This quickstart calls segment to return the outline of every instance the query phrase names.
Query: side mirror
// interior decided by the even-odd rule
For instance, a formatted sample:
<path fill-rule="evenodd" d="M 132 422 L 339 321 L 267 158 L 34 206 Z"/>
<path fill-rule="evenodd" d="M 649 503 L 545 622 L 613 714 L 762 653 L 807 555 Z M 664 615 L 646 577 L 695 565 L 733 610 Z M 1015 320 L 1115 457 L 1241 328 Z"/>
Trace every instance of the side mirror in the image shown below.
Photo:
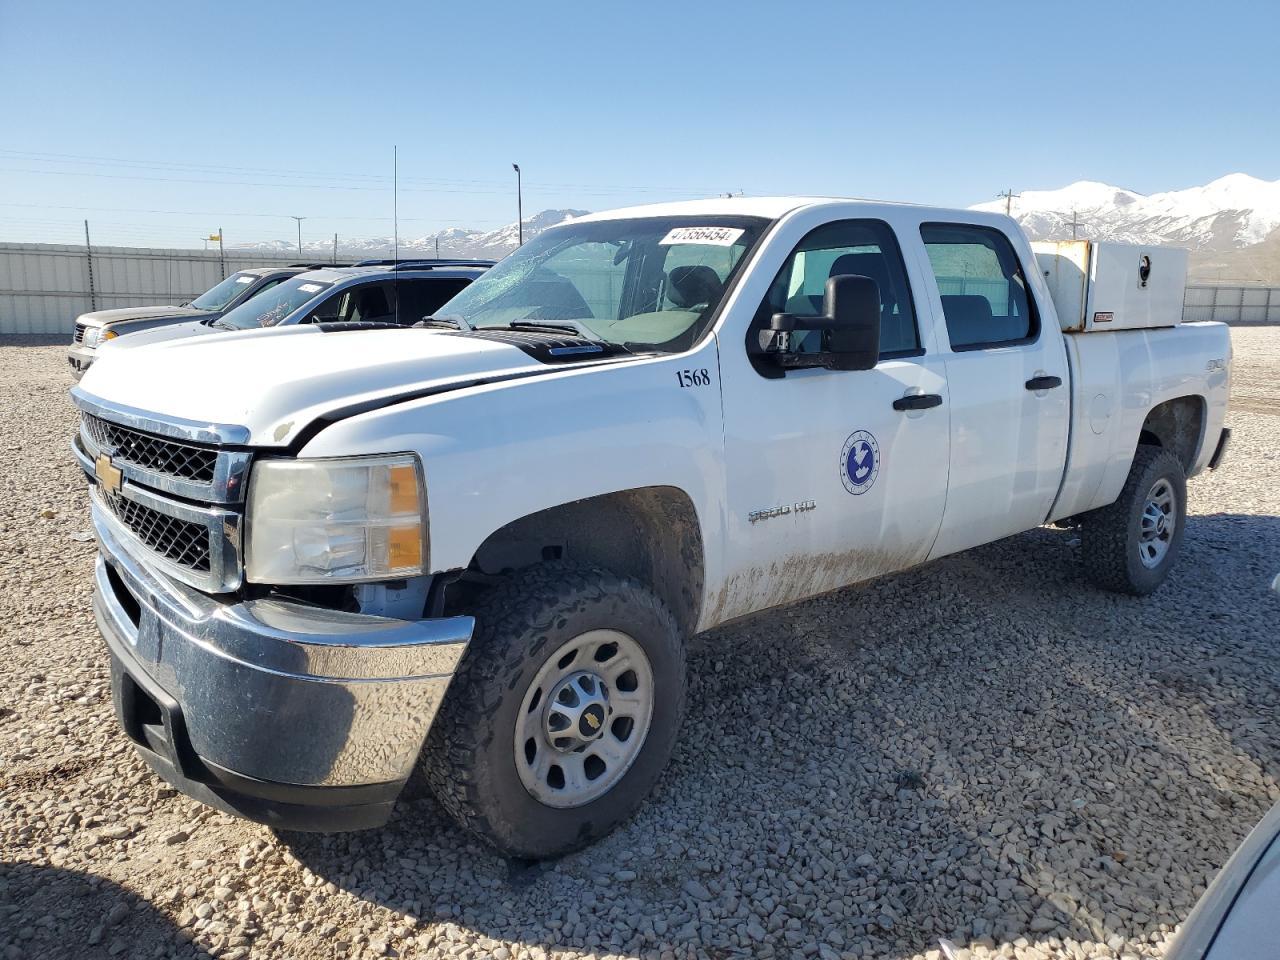
<path fill-rule="evenodd" d="M 770 325 L 776 351 L 770 354 L 781 367 L 788 368 L 819 367 L 836 370 L 865 370 L 874 368 L 879 358 L 881 315 L 881 302 L 877 283 L 869 277 L 854 275 L 837 275 L 829 278 L 825 285 L 822 316 L 802 316 L 782 313 L 773 315 Z M 790 333 L 799 330 L 821 330 L 821 348 L 818 352 L 792 353 L 789 349 Z"/>

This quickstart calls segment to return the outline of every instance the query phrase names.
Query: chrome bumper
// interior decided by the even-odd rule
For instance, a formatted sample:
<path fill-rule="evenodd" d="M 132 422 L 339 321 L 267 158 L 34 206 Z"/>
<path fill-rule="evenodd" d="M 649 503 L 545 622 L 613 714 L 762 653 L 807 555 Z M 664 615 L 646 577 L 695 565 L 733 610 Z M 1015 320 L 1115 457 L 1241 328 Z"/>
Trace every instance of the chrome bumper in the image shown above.
<path fill-rule="evenodd" d="M 474 627 L 471 617 L 403 621 L 341 612 L 278 600 L 220 601 L 157 574 L 129 550 L 127 534 L 111 514 L 94 502 L 90 508 L 101 549 L 96 568 L 95 615 L 112 654 L 116 705 L 122 724 L 154 767 L 181 790 L 207 802 L 277 826 L 320 830 L 381 823 L 413 766 Z M 376 801 L 380 808 L 350 824 L 341 817 L 312 817 L 304 808 L 333 805 L 332 796 L 346 793 L 353 806 Z"/>

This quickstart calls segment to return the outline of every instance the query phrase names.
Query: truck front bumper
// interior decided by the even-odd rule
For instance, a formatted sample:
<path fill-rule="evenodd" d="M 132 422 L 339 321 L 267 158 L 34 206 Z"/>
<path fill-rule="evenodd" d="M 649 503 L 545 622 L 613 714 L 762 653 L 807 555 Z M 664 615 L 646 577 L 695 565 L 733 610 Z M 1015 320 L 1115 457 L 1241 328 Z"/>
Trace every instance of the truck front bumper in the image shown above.
<path fill-rule="evenodd" d="M 89 369 L 96 357 L 96 349 L 76 344 L 68 349 L 68 362 L 74 376 L 77 380 Z"/>
<path fill-rule="evenodd" d="M 101 548 L 97 561 L 94 613 L 111 655 L 113 700 L 119 721 L 143 757 L 162 778 L 187 795 L 225 811 L 281 829 L 332 831 L 374 827 L 385 823 L 412 768 L 475 626 L 470 617 L 404 621 L 341 612 L 273 599 L 224 602 L 180 585 L 148 568 L 114 531 L 115 519 L 94 504 L 93 517 Z"/>

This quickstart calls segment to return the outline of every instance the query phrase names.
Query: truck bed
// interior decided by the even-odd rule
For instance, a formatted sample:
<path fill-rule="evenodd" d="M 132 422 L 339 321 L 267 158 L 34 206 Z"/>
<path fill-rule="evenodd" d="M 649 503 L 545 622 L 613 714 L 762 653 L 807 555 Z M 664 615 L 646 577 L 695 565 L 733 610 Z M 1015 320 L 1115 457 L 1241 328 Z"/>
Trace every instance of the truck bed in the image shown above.
<path fill-rule="evenodd" d="M 1205 405 L 1204 427 L 1185 439 L 1187 453 L 1183 462 L 1189 477 L 1206 469 L 1225 421 L 1228 400 L 1231 344 L 1228 326 L 1214 322 L 1192 322 L 1164 328 L 1064 334 L 1071 374 L 1072 410 L 1067 462 L 1062 486 L 1049 520 L 1064 519 L 1113 502 L 1122 489 L 1148 413 L 1156 406 L 1187 397 Z"/>

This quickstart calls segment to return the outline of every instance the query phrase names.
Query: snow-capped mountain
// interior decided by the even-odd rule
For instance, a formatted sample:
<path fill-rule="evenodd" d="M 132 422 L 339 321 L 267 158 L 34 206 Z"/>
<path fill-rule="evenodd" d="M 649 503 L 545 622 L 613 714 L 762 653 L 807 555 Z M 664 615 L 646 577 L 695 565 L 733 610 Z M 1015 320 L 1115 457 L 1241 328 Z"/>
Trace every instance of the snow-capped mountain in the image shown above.
<path fill-rule="evenodd" d="M 434 257 L 438 249 L 440 257 L 500 259 L 515 249 L 518 241 L 518 225 L 514 222 L 495 230 L 487 231 L 453 228 L 415 237 L 400 236 L 399 258 Z M 376 258 L 390 257 L 394 248 L 393 237 L 347 238 L 339 236 L 339 254 L 345 258 Z M 524 240 L 528 240 L 550 227 L 585 214 L 583 209 L 546 210 L 524 219 Z M 289 240 L 236 244 L 235 249 L 287 254 L 296 253 L 297 245 Z M 303 242 L 304 255 L 315 255 L 319 260 L 327 259 L 332 253 L 332 240 Z"/>
<path fill-rule="evenodd" d="M 1147 195 L 1094 181 L 1080 181 L 1058 190 L 1026 190 L 1012 200 L 1012 213 L 1034 239 L 1071 239 L 1075 217 L 1078 237 L 1084 238 L 1181 245 L 1202 252 L 1223 252 L 1259 243 L 1280 226 L 1280 181 L 1266 181 L 1237 172 L 1202 186 Z M 972 208 L 1004 212 L 1004 199 L 979 203 Z"/>

